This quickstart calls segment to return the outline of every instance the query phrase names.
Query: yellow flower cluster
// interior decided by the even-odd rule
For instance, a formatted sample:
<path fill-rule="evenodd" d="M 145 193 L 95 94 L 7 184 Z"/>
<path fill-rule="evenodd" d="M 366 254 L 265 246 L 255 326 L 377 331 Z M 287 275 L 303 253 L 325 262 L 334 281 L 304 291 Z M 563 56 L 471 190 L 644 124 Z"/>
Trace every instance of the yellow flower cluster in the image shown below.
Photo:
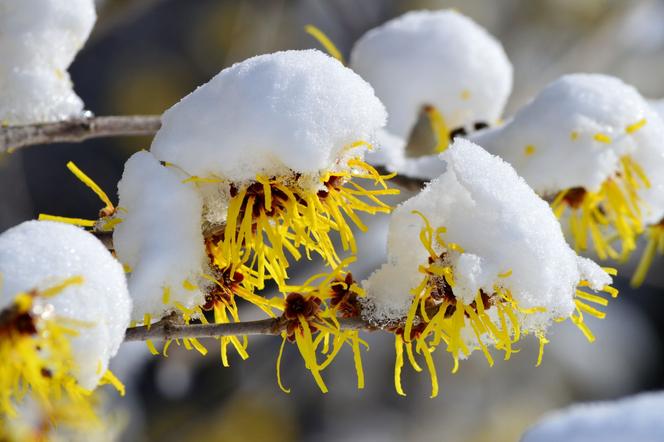
<path fill-rule="evenodd" d="M 23 410 L 28 409 L 28 414 L 34 413 L 42 424 L 25 429 L 30 433 L 24 435 L 26 439 L 43 440 L 54 427 L 60 425 L 72 429 L 82 430 L 99 424 L 95 411 L 95 399 L 92 392 L 78 385 L 75 375 L 77 369 L 73 358 L 70 340 L 83 331 L 88 324 L 71 318 L 60 317 L 44 302 L 36 303 L 38 299 L 43 301 L 57 295 L 66 288 L 83 282 L 82 277 L 73 277 L 47 289 L 16 294 L 13 303 L 0 312 L 0 365 L 0 440 L 14 433 L 13 428 L 17 426 Z M 108 383 L 114 385 L 124 395 L 124 387 L 111 372 L 107 371 L 101 378 L 101 384 Z"/>
<path fill-rule="evenodd" d="M 423 356 L 431 377 L 432 388 L 431 397 L 438 395 L 438 381 L 432 354 L 441 344 L 454 358 L 453 374 L 458 370 L 459 360 L 467 357 L 476 349 L 481 350 L 490 366 L 494 363 L 489 347 L 503 351 L 505 360 L 510 359 L 511 354 L 517 351 L 514 346 L 525 334 L 532 333 L 539 339 L 540 347 L 537 365 L 541 363 L 544 345 L 548 342 L 543 331 L 531 331 L 522 329 L 524 318 L 545 311 L 544 307 L 523 308 L 508 289 L 501 284 L 501 280 L 510 276 L 510 271 L 497 275 L 491 294 L 480 289 L 471 303 L 467 303 L 454 295 L 455 280 L 454 269 L 449 263 L 449 254 L 464 253 L 461 245 L 444 241 L 445 228 L 441 226 L 434 228 L 423 214 L 415 211 L 425 223 L 420 233 L 420 241 L 429 253 L 428 261 L 420 265 L 419 270 L 423 276 L 420 284 L 412 290 L 413 300 L 407 316 L 401 326 L 394 328 L 396 342 L 395 386 L 398 394 L 405 395 L 400 381 L 404 358 L 404 349 L 412 367 L 417 371 L 422 370 L 415 357 L 414 351 Z M 588 283 L 581 280 L 575 296 L 576 311 L 568 318 L 556 318 L 561 321 L 569 319 L 581 330 L 588 340 L 593 341 L 594 337 L 584 322 L 584 313 L 602 319 L 605 314 L 589 304 L 606 306 L 608 302 L 605 298 L 584 290 Z M 614 297 L 619 293 L 613 287 L 607 286 L 602 290 Z M 476 345 L 469 346 L 469 334 L 473 334 Z M 604 269 L 614 274 L 614 269 Z"/>

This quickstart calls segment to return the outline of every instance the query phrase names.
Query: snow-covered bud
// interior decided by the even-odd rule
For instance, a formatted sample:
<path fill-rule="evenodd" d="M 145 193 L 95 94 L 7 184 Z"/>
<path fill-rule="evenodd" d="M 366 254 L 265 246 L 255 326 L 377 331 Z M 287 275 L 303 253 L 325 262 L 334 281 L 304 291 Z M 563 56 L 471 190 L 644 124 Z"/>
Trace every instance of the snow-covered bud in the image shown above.
<path fill-rule="evenodd" d="M 124 338 L 125 330 L 129 323 L 131 304 L 122 267 L 94 236 L 77 227 L 61 223 L 29 221 L 8 230 L 0 236 L 0 274 L 3 278 L 0 293 L 0 360 L 14 362 L 3 365 L 3 374 L 0 378 L 0 413 L 15 413 L 14 404 L 20 403 L 26 391 L 49 413 L 55 401 L 67 400 L 69 405 L 84 411 L 89 409 L 84 400 L 99 383 L 111 382 L 121 389 L 121 385 L 108 370 L 109 359 L 115 355 Z"/>
<path fill-rule="evenodd" d="M 564 76 L 550 84 L 503 126 L 482 132 L 473 137 L 474 141 L 512 164 L 521 176 L 541 195 L 552 199 L 552 207 L 558 216 L 565 216 L 577 250 L 585 250 L 591 244 L 600 259 L 624 257 L 636 248 L 636 237 L 649 224 L 658 223 L 664 215 L 664 142 L 664 123 L 634 88 L 613 77 L 595 74 L 574 74 Z"/>
<path fill-rule="evenodd" d="M 571 318 L 591 340 L 593 336 L 583 323 L 583 313 L 604 316 L 587 302 L 605 305 L 607 300 L 589 292 L 604 290 L 614 295 L 609 275 L 592 261 L 578 256 L 566 243 L 559 224 L 548 204 L 536 195 L 508 164 L 466 140 L 458 140 L 440 157 L 446 164 L 446 171 L 420 193 L 395 209 L 390 222 L 388 241 L 388 261 L 364 283 L 367 296 L 363 315 L 371 322 L 397 330 L 397 375 L 402 364 L 402 343 L 406 345 L 409 355 L 412 340 L 432 368 L 430 352 L 442 343 L 457 363 L 476 349 L 481 349 L 491 364 L 492 360 L 488 347 L 493 346 L 510 356 L 519 337 L 529 333 L 535 334 L 544 345 L 546 330 L 552 321 Z M 397 390 L 402 392 L 397 376 Z M 438 386 L 434 381 L 434 396 Z"/>
<path fill-rule="evenodd" d="M 385 186 L 384 178 L 362 160 L 378 129 L 385 124 L 386 112 L 370 85 L 336 60 L 316 50 L 280 52 L 251 58 L 226 69 L 171 108 L 162 117 L 163 124 L 152 145 L 151 152 L 157 158 L 187 174 L 189 185 L 195 187 L 203 198 L 203 224 L 208 252 L 220 272 L 247 264 L 252 270 L 242 276 L 252 279 L 255 286 L 261 289 L 267 276 L 283 287 L 290 258 L 301 259 L 300 248 L 317 253 L 333 266 L 340 262 L 329 233 L 339 232 L 343 249 L 355 252 L 355 242 L 348 220 L 364 229 L 355 212 L 386 212 L 390 209 L 376 197 L 397 192 Z M 365 189 L 357 182 L 362 179 L 370 180 L 381 187 L 374 190 Z"/>
<path fill-rule="evenodd" d="M 373 86 L 389 113 L 387 131 L 404 140 L 408 138 L 422 110 L 429 116 L 441 152 L 447 146 L 449 139 L 496 123 L 500 117 L 512 87 L 512 66 L 499 42 L 484 29 L 467 17 L 453 10 L 413 11 L 369 31 L 356 43 L 351 53 L 350 66 Z"/>
<path fill-rule="evenodd" d="M 93 0 L 0 0 L 0 59 L 2 63 L 0 67 L 0 122 L 11 125 L 60 120 L 81 114 L 83 110 L 83 103 L 73 91 L 71 81 L 67 69 L 91 32 L 96 16 Z"/>

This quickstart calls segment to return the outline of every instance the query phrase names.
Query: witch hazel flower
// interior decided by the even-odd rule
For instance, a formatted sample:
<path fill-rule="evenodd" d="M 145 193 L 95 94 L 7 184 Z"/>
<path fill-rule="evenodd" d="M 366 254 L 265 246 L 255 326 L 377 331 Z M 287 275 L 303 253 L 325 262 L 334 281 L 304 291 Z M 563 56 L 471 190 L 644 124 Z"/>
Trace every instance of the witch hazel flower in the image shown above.
<path fill-rule="evenodd" d="M 363 161 L 364 151 L 369 148 L 376 132 L 386 122 L 385 110 L 370 86 L 356 74 L 336 60 L 316 50 L 280 52 L 251 58 L 226 69 L 167 111 L 162 118 L 162 125 L 150 149 L 156 158 L 188 174 L 203 198 L 203 223 L 209 251 L 218 264 L 234 266 L 245 265 L 255 271 L 255 275 L 243 275 L 253 279 L 257 288 L 262 288 L 267 277 L 284 286 L 290 259 L 300 260 L 303 248 L 307 258 L 313 251 L 333 266 L 341 262 L 330 233 L 338 232 L 344 250 L 356 251 L 351 224 L 365 228 L 356 212 L 387 212 L 391 208 L 379 200 L 379 196 L 398 192 L 387 188 L 384 177 Z M 368 189 L 359 184 L 362 180 L 378 184 L 378 189 Z"/>
<path fill-rule="evenodd" d="M 441 345 L 453 356 L 456 370 L 460 361 L 480 349 L 489 363 L 493 364 L 492 347 L 503 352 L 506 359 L 517 350 L 515 346 L 522 336 L 533 334 L 540 340 L 540 363 L 547 330 L 553 321 L 571 319 L 590 341 L 595 338 L 584 323 L 584 315 L 605 316 L 593 305 L 606 306 L 607 300 L 595 292 L 603 291 L 615 296 L 618 292 L 609 286 L 611 278 L 607 272 L 588 259 L 577 256 L 565 241 L 559 223 L 547 203 L 537 196 L 508 164 L 467 140 L 458 140 L 441 156 L 447 170 L 421 192 L 395 209 L 390 222 L 388 241 L 388 261 L 364 282 L 363 316 L 372 323 L 395 332 L 396 348 L 395 384 L 398 393 L 403 394 L 400 378 L 405 353 L 415 369 L 420 370 L 413 349 L 423 356 L 432 377 L 432 397 L 438 393 L 438 383 L 431 353 Z"/>
<path fill-rule="evenodd" d="M 279 387 L 287 394 L 291 391 L 283 385 L 281 371 L 281 361 L 286 342 L 293 342 L 322 393 L 327 393 L 328 389 L 321 372 L 332 363 L 344 344 L 349 344 L 353 353 L 354 365 L 357 375 L 357 389 L 364 389 L 364 373 L 360 350 L 362 346 L 368 348 L 368 344 L 359 337 L 359 330 L 340 328 L 339 318 L 359 318 L 361 311 L 360 299 L 366 294 L 350 273 L 345 270 L 356 258 L 348 257 L 330 273 L 314 275 L 301 285 L 287 287 L 285 298 L 274 298 L 272 304 L 283 312 L 278 321 L 283 323 L 285 330 L 281 333 L 282 343 L 277 359 L 277 379 Z"/>
<path fill-rule="evenodd" d="M 26 401 L 37 404 L 48 427 L 66 413 L 59 412 L 62 407 L 74 410 L 75 420 L 96 420 L 88 397 L 99 384 L 112 383 L 123 394 L 123 386 L 108 369 L 109 361 L 117 352 L 129 323 L 131 304 L 122 267 L 94 236 L 74 226 L 46 221 L 29 221 L 8 230 L 0 236 L 0 274 L 3 278 L 0 293 L 0 357 L 4 362 L 0 368 L 0 412 L 2 419 L 13 418 Z"/>
<path fill-rule="evenodd" d="M 664 123 L 634 88 L 613 77 L 596 74 L 574 74 L 564 76 L 550 84 L 503 126 L 477 134 L 473 139 L 491 152 L 511 163 L 537 193 L 552 200 L 552 207 L 557 216 L 564 216 L 576 249 L 582 251 L 592 247 L 600 259 L 625 257 L 635 250 L 637 236 L 642 233 L 646 225 L 658 222 L 664 214 L 664 195 L 659 171 L 664 167 Z"/>
<path fill-rule="evenodd" d="M 389 114 L 386 130 L 392 138 L 384 152 L 371 158 L 397 170 L 412 168 L 404 152 L 405 145 L 422 111 L 427 114 L 437 141 L 436 151 L 443 151 L 454 137 L 485 128 L 498 122 L 512 88 L 512 67 L 500 43 L 484 29 L 467 17 L 453 10 L 415 11 L 405 14 L 369 31 L 357 41 L 351 53 L 350 66 L 374 87 L 378 96 L 385 105 Z M 429 162 L 437 160 L 429 157 Z"/>
<path fill-rule="evenodd" d="M 344 250 L 356 251 L 350 223 L 365 229 L 356 212 L 385 212 L 391 209 L 378 198 L 398 191 L 386 188 L 385 178 L 361 160 L 365 150 L 369 147 L 376 129 L 384 124 L 386 112 L 368 84 L 351 71 L 319 51 L 291 51 L 255 57 L 225 70 L 165 113 L 150 152 L 139 152 L 128 160 L 119 188 L 118 208 L 108 202 L 101 220 L 88 223 L 98 230 L 113 230 L 113 244 L 117 255 L 129 273 L 129 289 L 136 301 L 131 320 L 149 327 L 155 319 L 175 318 L 179 320 L 224 323 L 240 321 L 236 297 L 253 304 L 272 317 L 285 308 L 282 302 L 255 294 L 271 278 L 285 291 L 289 261 L 316 253 L 337 268 L 341 261 L 330 234 L 338 232 Z M 228 365 L 227 346 L 232 346 L 246 360 L 247 338 L 220 336 L 222 364 Z M 206 350 L 195 338 L 185 338 L 184 345 L 205 354 Z M 78 176 L 106 202 L 108 198 L 85 177 Z M 365 179 L 379 186 L 368 190 L 357 182 Z M 89 221 L 50 217 L 58 220 L 80 224 Z M 147 341 L 151 352 L 158 353 L 152 342 Z M 165 355 L 172 341 L 167 341 L 163 350 Z"/>
<path fill-rule="evenodd" d="M 96 18 L 94 0 L 0 0 L 0 58 L 2 62 L 0 69 L 0 88 L 3 92 L 0 98 L 0 121 L 4 124 L 15 125 L 54 121 L 81 115 L 83 111 L 83 102 L 74 92 L 67 69 L 91 32 Z"/>

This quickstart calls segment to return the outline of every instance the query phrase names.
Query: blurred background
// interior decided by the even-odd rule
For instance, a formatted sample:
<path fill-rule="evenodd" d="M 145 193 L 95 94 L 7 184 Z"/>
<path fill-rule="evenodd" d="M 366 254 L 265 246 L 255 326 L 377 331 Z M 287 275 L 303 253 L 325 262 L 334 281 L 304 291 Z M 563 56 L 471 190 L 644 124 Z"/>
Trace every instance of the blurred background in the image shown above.
<path fill-rule="evenodd" d="M 125 344 L 111 366 L 128 387 L 127 396 L 119 401 L 108 391 L 113 427 L 122 430 L 121 440 L 187 441 L 191 440 L 240 441 L 514 441 L 545 412 L 574 402 L 612 398 L 664 387 L 664 260 L 656 261 L 646 284 L 637 291 L 630 290 L 626 280 L 618 277 L 619 299 L 609 305 L 607 319 L 590 324 L 598 339 L 590 345 L 571 324 L 558 324 L 552 330 L 542 366 L 536 369 L 537 340 L 526 340 L 518 354 L 490 369 L 479 353 L 463 363 L 459 372 L 452 376 L 450 358 L 437 354 L 442 394 L 436 399 L 429 399 L 429 376 L 404 369 L 404 385 L 409 397 L 398 397 L 393 387 L 394 349 L 391 334 L 366 334 L 372 349 L 365 355 L 366 389 L 357 392 L 352 358 L 348 350 L 324 373 L 331 393 L 321 395 L 294 347 L 287 347 L 282 366 L 284 383 L 292 389 L 290 396 L 281 392 L 276 384 L 275 365 L 280 339 L 270 337 L 250 339 L 250 359 L 244 362 L 234 355 L 231 368 L 222 368 L 216 341 L 205 342 L 211 352 L 205 357 L 173 347 L 168 358 L 152 357 L 143 343 Z M 98 0 L 99 20 L 88 43 L 70 69 L 76 90 L 91 111 L 98 115 L 159 114 L 228 65 L 254 55 L 286 49 L 319 47 L 302 29 L 307 23 L 320 27 L 347 56 L 354 41 L 371 28 L 410 9 L 452 7 L 473 18 L 501 40 L 515 68 L 515 87 L 507 112 L 508 116 L 549 81 L 567 72 L 602 72 L 619 76 L 650 98 L 664 97 L 664 0 L 506 0 L 412 1 L 378 0 Z M 113 195 L 125 161 L 134 151 L 149 147 L 150 138 L 127 138 L 27 149 L 0 158 L 0 231 L 42 213 L 81 217 L 95 217 L 100 205 L 96 197 L 68 172 L 64 164 L 71 159 Z M 362 266 L 352 269 L 359 280 L 384 260 L 385 217 L 372 219 L 370 233 L 359 237 Z M 302 275 L 312 274 L 314 264 L 304 264 L 299 269 Z"/>

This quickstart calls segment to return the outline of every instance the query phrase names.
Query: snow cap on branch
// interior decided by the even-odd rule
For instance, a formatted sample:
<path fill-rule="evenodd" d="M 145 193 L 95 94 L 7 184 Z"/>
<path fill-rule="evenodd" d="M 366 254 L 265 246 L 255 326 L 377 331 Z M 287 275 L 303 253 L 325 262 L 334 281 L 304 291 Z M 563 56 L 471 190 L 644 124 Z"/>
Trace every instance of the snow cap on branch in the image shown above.
<path fill-rule="evenodd" d="M 54 311 L 48 316 L 63 320 L 67 327 L 73 328 L 66 320 L 73 320 L 78 334 L 70 338 L 71 349 L 75 362 L 75 377 L 83 388 L 93 390 L 108 368 L 109 359 L 115 355 L 124 338 L 125 330 L 129 323 L 131 304 L 122 267 L 111 255 L 100 241 L 80 228 L 65 224 L 45 221 L 27 221 L 0 234 L 0 273 L 3 282 L 0 292 L 0 309 L 10 307 L 18 293 L 45 290 L 58 285 L 71 278 L 81 278 L 80 283 L 67 286 L 55 296 L 42 298 L 38 296 L 35 301 L 44 312 L 48 312 L 51 305 Z"/>
<path fill-rule="evenodd" d="M 408 137 L 423 106 L 433 106 L 441 113 L 448 130 L 478 122 L 493 124 L 500 117 L 512 87 L 512 67 L 500 43 L 484 29 L 467 17 L 453 10 L 435 11 L 414 11 L 392 20 L 366 33 L 355 45 L 351 53 L 350 66 L 373 86 L 388 110 L 389 115 L 387 130 L 403 139 Z"/>
<path fill-rule="evenodd" d="M 3 92 L 0 98 L 0 121 L 6 124 L 25 124 L 60 120 L 81 114 L 83 110 L 83 103 L 73 91 L 71 81 L 67 69 L 91 32 L 96 16 L 93 0 L 0 0 L 0 60 L 0 88 Z"/>
<path fill-rule="evenodd" d="M 411 290 L 418 286 L 423 276 L 417 269 L 426 264 L 431 253 L 419 243 L 424 220 L 415 211 L 423 215 L 434 229 L 444 227 L 446 231 L 439 233 L 445 242 L 459 245 L 459 250 L 439 244 L 433 246 L 435 253 L 446 253 L 445 264 L 452 268 L 454 297 L 467 304 L 472 303 L 479 290 L 493 294 L 497 285 L 510 292 L 513 299 L 524 309 L 543 307 L 547 311 L 540 314 L 536 325 L 546 325 L 550 319 L 569 316 L 574 308 L 574 288 L 583 280 L 589 280 L 593 289 L 600 289 L 612 280 L 592 261 L 577 256 L 566 243 L 559 224 L 546 202 L 539 198 L 508 164 L 468 141 L 458 140 L 441 157 L 447 165 L 446 172 L 427 186 L 423 191 L 394 210 L 390 223 L 388 242 L 388 262 L 366 281 L 367 294 L 375 306 L 373 314 L 376 320 L 394 320 L 405 316 L 413 298 Z"/>
<path fill-rule="evenodd" d="M 660 136 L 664 131 L 662 122 L 636 89 L 616 78 L 599 74 L 570 74 L 562 77 L 549 84 L 528 104 L 518 111 L 516 115 L 502 126 L 480 132 L 471 138 L 490 152 L 508 161 L 529 184 L 540 194 L 553 194 L 567 188 L 582 187 L 589 191 L 595 191 L 620 168 L 620 158 L 643 150 L 664 151 L 664 144 Z"/>
<path fill-rule="evenodd" d="M 163 114 L 162 121 L 163 125 L 154 140 L 151 151 L 158 159 L 178 165 L 190 174 L 203 177 L 215 176 L 237 182 L 254 180 L 257 175 L 282 176 L 294 173 L 317 174 L 321 171 L 344 167 L 343 160 L 350 146 L 359 141 L 371 141 L 376 130 L 385 124 L 386 112 L 370 86 L 356 74 L 336 60 L 316 50 L 280 52 L 253 57 L 224 70 Z M 353 155 L 357 155 L 357 149 L 353 149 Z"/>
<path fill-rule="evenodd" d="M 201 276 L 207 267 L 201 226 L 202 210 L 202 201 L 193 183 L 182 183 L 185 178 L 176 168 L 163 166 L 148 152 L 142 151 L 135 154 L 127 161 L 122 178 L 118 185 L 119 202 L 121 222 L 114 229 L 113 240 L 118 259 L 127 266 L 130 273 L 128 278 L 129 290 L 134 302 L 132 321 L 144 321 L 146 315 L 157 320 L 176 309 L 176 303 L 187 309 L 203 304 L 203 295 L 199 286 L 206 283 Z"/>
<path fill-rule="evenodd" d="M 548 85 L 528 104 L 502 126 L 477 133 L 472 139 L 492 153 L 500 156 L 511 164 L 540 195 L 553 198 L 552 207 L 557 215 L 565 219 L 576 250 L 587 250 L 591 244 L 600 259 L 626 257 L 636 249 L 636 239 L 648 224 L 658 224 L 664 216 L 664 137 L 664 122 L 636 89 L 613 77 L 597 74 L 571 74 L 562 77 Z"/>

